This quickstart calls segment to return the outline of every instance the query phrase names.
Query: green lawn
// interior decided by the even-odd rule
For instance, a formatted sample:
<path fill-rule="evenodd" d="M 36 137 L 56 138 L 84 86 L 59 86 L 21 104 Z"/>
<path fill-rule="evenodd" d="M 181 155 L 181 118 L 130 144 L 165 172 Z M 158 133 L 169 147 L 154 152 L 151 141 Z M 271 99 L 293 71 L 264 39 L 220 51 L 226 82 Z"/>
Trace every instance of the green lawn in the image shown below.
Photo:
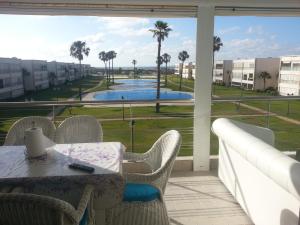
<path fill-rule="evenodd" d="M 82 79 L 70 82 L 66 84 L 60 85 L 55 87 L 51 87 L 47 89 L 38 91 L 31 94 L 28 94 L 17 99 L 16 100 L 24 101 L 26 99 L 31 99 L 37 101 L 50 101 L 65 100 L 79 94 L 79 87 L 81 86 L 83 92 L 88 89 L 89 89 L 98 85 L 100 81 L 100 77 L 89 76 Z"/>
<path fill-rule="evenodd" d="M 193 106 L 162 106 L 161 113 L 157 114 L 154 111 L 154 107 L 137 107 L 131 108 L 132 117 L 137 118 L 136 124 L 134 128 L 134 152 L 145 152 L 154 143 L 157 138 L 166 131 L 172 129 L 177 129 L 183 134 L 183 144 L 181 150 L 180 155 L 184 156 L 192 154 L 193 124 Z M 125 108 L 125 121 L 122 121 L 122 108 L 117 107 L 111 108 L 99 108 L 73 107 L 72 111 L 72 115 L 92 115 L 103 121 L 101 122 L 103 126 L 105 141 L 114 141 L 121 140 L 127 147 L 131 151 L 131 128 L 129 123 L 130 113 L 130 108 Z M 276 138 L 276 147 L 281 150 L 285 150 L 300 149 L 300 127 L 281 120 L 271 116 L 270 123 L 270 128 L 275 132 Z M 242 108 L 238 112 L 235 104 L 227 103 L 217 103 L 212 105 L 212 113 L 213 117 L 212 122 L 215 118 L 222 117 L 229 117 L 241 115 L 246 115 L 246 117 L 236 117 L 233 119 L 265 127 L 268 124 L 265 116 L 248 109 Z M 216 137 L 212 134 L 211 143 L 211 154 L 218 154 L 218 142 Z M 62 120 L 66 117 L 70 116 L 69 110 L 65 110 L 57 119 Z M 162 116 L 173 117 L 168 119 L 158 118 Z M 121 119 L 118 121 L 107 121 L 107 119 Z M 146 116 L 154 118 L 145 119 Z"/>

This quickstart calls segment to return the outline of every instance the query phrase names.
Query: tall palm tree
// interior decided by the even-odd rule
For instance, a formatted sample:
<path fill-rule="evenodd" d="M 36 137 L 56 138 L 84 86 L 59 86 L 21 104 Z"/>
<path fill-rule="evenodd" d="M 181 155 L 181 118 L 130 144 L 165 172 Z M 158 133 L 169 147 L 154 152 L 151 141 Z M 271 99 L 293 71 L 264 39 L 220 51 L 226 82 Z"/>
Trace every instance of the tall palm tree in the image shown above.
<path fill-rule="evenodd" d="M 168 36 L 170 31 L 172 31 L 172 30 L 168 25 L 166 22 L 160 21 L 156 21 L 156 22 L 154 25 L 154 29 L 150 29 L 149 31 L 153 33 L 153 37 L 157 39 L 158 45 L 157 58 L 157 62 L 160 62 L 161 52 L 161 44 Z M 156 99 L 160 99 L 160 68 L 161 64 L 159 63 L 157 63 L 157 92 Z M 157 113 L 160 111 L 160 107 L 159 103 L 156 103 L 156 111 Z"/>
<path fill-rule="evenodd" d="M 85 56 L 83 55 L 88 56 L 90 51 L 90 48 L 86 46 L 86 42 L 82 41 L 76 41 L 74 42 L 73 42 L 70 48 L 70 56 L 71 56 L 79 60 L 80 68 L 80 77 L 82 77 L 82 69 L 81 62 Z"/>
<path fill-rule="evenodd" d="M 187 61 L 185 60 L 189 58 L 189 53 L 188 55 L 187 51 L 183 51 L 179 53 L 178 58 L 181 62 L 180 75 L 180 76 L 179 90 L 181 90 L 182 86 L 182 76 L 184 64 L 185 61 Z"/>
<path fill-rule="evenodd" d="M 112 56 L 111 54 L 112 57 L 111 60 L 112 58 L 112 81 L 114 84 L 114 71 L 113 64 L 114 60 L 113 62 L 114 58 L 116 58 L 117 54 L 115 51 L 111 51 Z"/>
<path fill-rule="evenodd" d="M 110 83 L 111 79 L 111 65 L 112 55 L 113 55 L 112 51 L 108 51 L 106 54 L 106 55 L 108 62 L 108 80 Z"/>
<path fill-rule="evenodd" d="M 137 63 L 137 60 L 133 59 L 132 62 L 132 63 L 134 67 L 134 79 L 136 76 L 136 68 L 135 67 Z"/>
<path fill-rule="evenodd" d="M 168 69 L 167 66 L 171 59 L 171 57 L 168 53 L 164 53 L 162 56 L 163 61 L 165 64 L 165 86 L 167 86 L 167 73 Z"/>
<path fill-rule="evenodd" d="M 109 81 L 108 80 L 107 65 L 108 58 L 107 57 L 107 53 L 105 51 L 101 51 L 98 55 L 100 60 L 103 61 L 103 62 L 105 66 L 105 72 L 106 78 L 107 88 L 109 84 L 108 83 Z"/>
<path fill-rule="evenodd" d="M 223 44 L 220 37 L 216 36 L 214 36 L 213 43 L 213 69 L 214 67 L 214 62 L 215 56 L 215 52 L 218 52 L 223 45 Z"/>
<path fill-rule="evenodd" d="M 259 78 L 262 79 L 263 79 L 264 85 L 264 91 L 266 88 L 266 81 L 267 79 L 271 79 L 272 78 L 270 74 L 271 73 L 266 72 L 268 71 L 263 71 L 259 74 Z"/>

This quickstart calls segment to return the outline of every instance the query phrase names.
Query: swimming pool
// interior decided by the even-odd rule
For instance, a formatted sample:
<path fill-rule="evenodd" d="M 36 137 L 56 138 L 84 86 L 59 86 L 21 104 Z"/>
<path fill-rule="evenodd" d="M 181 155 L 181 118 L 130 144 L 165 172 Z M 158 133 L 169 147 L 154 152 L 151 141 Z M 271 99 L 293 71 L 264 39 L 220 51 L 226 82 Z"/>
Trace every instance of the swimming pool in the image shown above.
<path fill-rule="evenodd" d="M 96 100 L 104 101 L 115 100 L 156 100 L 156 80 L 147 80 L 143 79 L 135 80 L 125 79 L 127 80 L 115 80 L 119 85 L 113 86 L 114 90 L 103 91 L 95 93 L 93 97 Z M 160 99 L 164 100 L 181 99 L 187 100 L 188 99 L 192 99 L 193 95 L 185 92 L 173 91 L 166 89 L 161 89 Z"/>

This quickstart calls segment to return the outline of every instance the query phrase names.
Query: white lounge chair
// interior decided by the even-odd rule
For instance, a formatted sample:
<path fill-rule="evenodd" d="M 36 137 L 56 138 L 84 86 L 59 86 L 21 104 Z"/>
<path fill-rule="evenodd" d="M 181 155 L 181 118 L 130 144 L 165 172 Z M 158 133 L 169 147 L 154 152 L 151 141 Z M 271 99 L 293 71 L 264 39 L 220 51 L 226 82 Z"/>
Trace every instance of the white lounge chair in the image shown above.
<path fill-rule="evenodd" d="M 166 186 L 169 177 L 175 160 L 180 148 L 181 142 L 181 136 L 177 131 L 173 130 L 165 133 L 157 140 L 149 151 L 143 154 L 131 153 L 125 153 L 125 159 L 133 161 L 143 161 L 150 165 L 153 173 L 145 174 L 140 174 L 136 173 L 124 174 L 126 180 L 126 184 L 122 203 L 113 209 L 107 211 L 106 217 L 107 221 L 107 224 L 114 225 L 136 225 L 140 224 L 147 225 L 169 225 L 169 220 L 163 196 Z"/>
<path fill-rule="evenodd" d="M 61 124 L 57 127 L 55 135 L 55 142 L 58 143 L 76 143 L 95 142 L 99 142 L 103 140 L 103 134 L 101 124 L 94 117 L 85 115 L 79 115 L 81 116 L 76 116 L 65 119 Z"/>
<path fill-rule="evenodd" d="M 43 134 L 51 140 L 55 139 L 54 138 L 55 130 L 56 129 L 54 124 L 52 121 L 45 117 L 37 116 L 32 116 L 28 117 L 25 117 L 17 121 L 12 125 L 7 134 L 5 140 L 4 145 L 24 145 L 24 139 L 25 131 L 33 126 L 42 128 Z"/>

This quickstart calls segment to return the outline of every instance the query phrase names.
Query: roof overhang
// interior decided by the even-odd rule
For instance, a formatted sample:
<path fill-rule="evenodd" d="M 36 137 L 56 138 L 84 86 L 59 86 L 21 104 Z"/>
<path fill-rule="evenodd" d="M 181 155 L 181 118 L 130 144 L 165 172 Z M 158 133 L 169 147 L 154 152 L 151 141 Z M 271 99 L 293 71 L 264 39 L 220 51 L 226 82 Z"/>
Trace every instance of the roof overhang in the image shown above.
<path fill-rule="evenodd" d="M 0 0 L 0 13 L 5 14 L 19 14 L 42 15 L 68 15 L 91 16 L 120 16 L 153 17 L 196 17 L 197 13 L 197 7 L 200 5 L 210 5 L 215 7 L 215 15 L 223 15 L 221 16 L 235 15 L 239 16 L 244 15 L 273 16 L 300 16 L 300 0 L 235 0 L 123 0 L 39 0 Z"/>

